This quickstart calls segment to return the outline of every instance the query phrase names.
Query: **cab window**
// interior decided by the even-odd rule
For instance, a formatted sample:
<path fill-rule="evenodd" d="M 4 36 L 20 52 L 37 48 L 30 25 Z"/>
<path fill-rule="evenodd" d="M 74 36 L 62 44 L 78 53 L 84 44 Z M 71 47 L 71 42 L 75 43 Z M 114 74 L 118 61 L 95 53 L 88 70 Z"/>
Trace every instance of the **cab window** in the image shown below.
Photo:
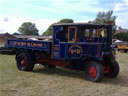
<path fill-rule="evenodd" d="M 76 27 L 69 27 L 68 30 L 68 41 L 71 42 L 75 42 L 76 40 Z"/>
<path fill-rule="evenodd" d="M 98 36 L 102 38 L 105 38 L 107 35 L 107 29 L 105 28 L 80 28 L 80 32 L 79 30 L 77 37 L 78 42 L 89 42 L 95 39 L 95 41 L 98 37 Z"/>

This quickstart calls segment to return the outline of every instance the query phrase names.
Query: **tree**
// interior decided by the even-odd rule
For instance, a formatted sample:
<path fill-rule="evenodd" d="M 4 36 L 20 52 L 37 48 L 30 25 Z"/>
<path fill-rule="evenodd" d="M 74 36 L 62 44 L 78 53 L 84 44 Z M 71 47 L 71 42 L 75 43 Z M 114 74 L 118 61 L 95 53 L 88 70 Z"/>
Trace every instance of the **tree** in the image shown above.
<path fill-rule="evenodd" d="M 13 35 L 20 35 L 20 33 L 16 32 L 14 32 Z"/>
<path fill-rule="evenodd" d="M 53 25 L 56 23 L 52 23 L 54 24 L 51 24 L 48 28 L 43 34 L 44 36 L 48 36 L 52 35 L 53 29 Z"/>
<path fill-rule="evenodd" d="M 122 41 L 128 41 L 128 31 L 126 32 L 121 32 L 115 35 L 114 38 L 118 39 Z"/>
<path fill-rule="evenodd" d="M 71 19 L 62 19 L 57 23 L 72 23 L 75 22 Z"/>
<path fill-rule="evenodd" d="M 115 16 L 113 16 L 113 11 L 112 10 L 107 12 L 102 11 L 104 12 L 98 12 L 98 13 L 95 20 L 94 21 L 90 21 L 87 23 L 92 24 L 112 24 L 113 26 L 112 35 L 114 36 L 116 31 L 117 25 L 116 27 L 116 22 L 115 21 L 117 17 Z"/>
<path fill-rule="evenodd" d="M 113 26 L 114 24 L 115 26 L 115 21 L 117 17 L 115 16 L 111 16 L 113 15 L 113 11 L 112 10 L 107 12 L 102 11 L 104 12 L 99 12 L 96 17 L 97 18 L 93 21 L 95 25 L 96 24 L 106 24 L 111 22 Z"/>
<path fill-rule="evenodd" d="M 19 27 L 18 31 L 23 35 L 40 35 L 38 33 L 38 29 L 36 27 L 34 23 L 29 22 L 25 22 Z"/>
<path fill-rule="evenodd" d="M 53 26 L 54 24 L 67 23 L 71 23 L 75 22 L 71 19 L 61 19 L 59 22 L 51 24 L 48 28 L 43 34 L 45 36 L 53 35 L 52 34 Z"/>

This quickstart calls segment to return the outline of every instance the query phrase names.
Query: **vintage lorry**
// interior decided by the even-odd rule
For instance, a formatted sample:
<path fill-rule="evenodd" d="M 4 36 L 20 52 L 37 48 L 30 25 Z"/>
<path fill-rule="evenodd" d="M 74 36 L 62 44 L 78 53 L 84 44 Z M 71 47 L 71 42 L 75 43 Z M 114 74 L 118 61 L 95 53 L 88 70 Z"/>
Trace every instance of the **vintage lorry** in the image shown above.
<path fill-rule="evenodd" d="M 104 76 L 113 77 L 113 78 L 117 77 L 117 76 L 119 72 L 119 65 L 115 59 L 115 53 L 112 47 L 111 48 L 112 40 L 112 25 L 98 25 L 83 23 L 65 23 L 61 24 L 55 24 L 53 27 L 53 33 L 52 40 L 50 41 L 42 41 L 22 40 L 8 40 L 7 44 L 9 48 L 14 48 L 16 51 L 16 56 L 17 66 L 19 70 L 27 71 L 31 71 L 34 67 L 35 64 L 41 64 L 45 66 L 50 68 L 54 68 L 57 66 L 72 70 L 86 71 L 85 72 L 85 77 L 89 80 L 96 82 L 98 82 L 102 80 Z"/>

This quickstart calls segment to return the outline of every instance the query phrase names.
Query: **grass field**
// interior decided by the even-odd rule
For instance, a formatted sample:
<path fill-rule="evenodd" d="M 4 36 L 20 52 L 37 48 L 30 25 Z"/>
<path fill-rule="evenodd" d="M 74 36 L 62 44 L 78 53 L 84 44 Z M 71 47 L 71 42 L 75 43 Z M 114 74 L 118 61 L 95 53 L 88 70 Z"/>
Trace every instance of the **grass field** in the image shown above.
<path fill-rule="evenodd" d="M 0 42 L 0 45 L 4 45 L 5 43 Z"/>
<path fill-rule="evenodd" d="M 120 72 L 119 76 L 115 79 L 113 79 L 105 77 L 103 81 L 100 83 L 96 83 L 86 80 L 84 76 L 84 72 L 70 71 L 60 68 L 53 69 L 49 69 L 45 68 L 42 66 L 37 66 L 37 64 L 32 72 L 28 72 L 20 71 L 17 69 L 15 60 L 15 56 L 7 55 L 0 55 L 0 96 L 128 96 L 128 54 L 118 53 L 117 56 L 117 61 L 119 62 L 120 66 Z"/>

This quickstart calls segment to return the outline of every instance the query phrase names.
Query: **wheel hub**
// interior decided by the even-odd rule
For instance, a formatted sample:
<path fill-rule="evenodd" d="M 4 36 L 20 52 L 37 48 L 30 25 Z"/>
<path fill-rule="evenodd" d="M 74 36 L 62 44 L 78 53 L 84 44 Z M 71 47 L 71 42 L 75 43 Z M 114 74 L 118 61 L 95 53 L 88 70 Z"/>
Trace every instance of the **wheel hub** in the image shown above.
<path fill-rule="evenodd" d="M 21 66 L 24 67 L 26 63 L 26 62 L 23 58 L 21 61 Z"/>
<path fill-rule="evenodd" d="M 96 76 L 96 70 L 94 66 L 91 66 L 88 71 L 88 72 L 90 76 L 90 77 L 95 78 Z"/>

